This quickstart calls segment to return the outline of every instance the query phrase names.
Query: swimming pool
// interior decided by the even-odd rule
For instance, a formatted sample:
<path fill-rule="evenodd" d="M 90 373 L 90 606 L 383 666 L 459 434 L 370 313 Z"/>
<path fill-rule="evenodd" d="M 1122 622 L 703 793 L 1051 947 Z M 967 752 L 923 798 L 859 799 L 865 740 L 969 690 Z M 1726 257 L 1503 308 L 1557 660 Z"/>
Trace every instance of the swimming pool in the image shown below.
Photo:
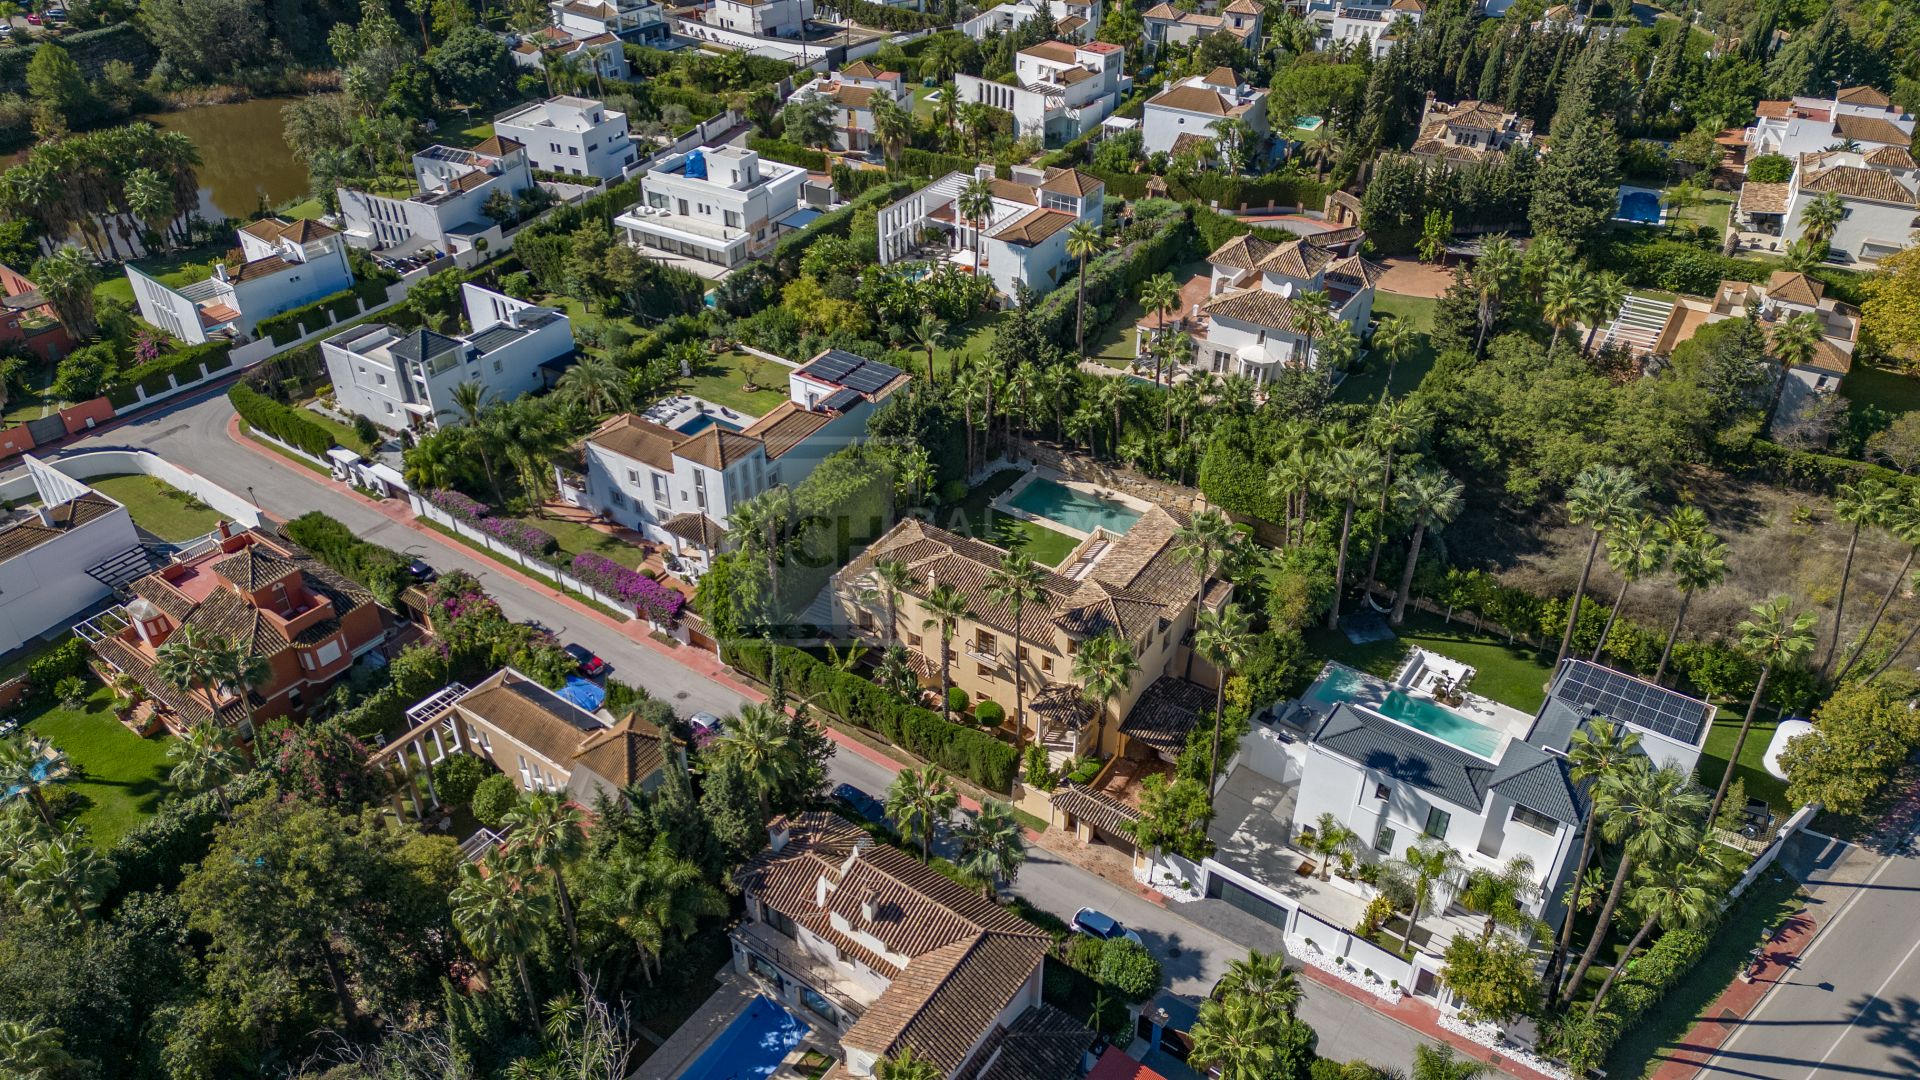
<path fill-rule="evenodd" d="M 783 1060 L 801 1041 L 809 1029 L 789 1012 L 765 996 L 758 996 L 680 1075 L 680 1080 L 762 1080 L 777 1072 Z"/>
<path fill-rule="evenodd" d="M 1322 117 L 1311 115 L 1296 117 L 1293 125 L 1296 129 L 1308 131 L 1317 130 L 1325 122 Z"/>
<path fill-rule="evenodd" d="M 1324 676 L 1314 694 L 1317 699 L 1329 705 L 1340 702 L 1367 709 L 1480 757 L 1493 758 L 1501 745 L 1503 733 L 1467 718 L 1428 697 L 1411 695 L 1361 671 L 1336 664 Z"/>
<path fill-rule="evenodd" d="M 1620 193 L 1616 217 L 1620 219 L 1646 224 L 1659 224 L 1662 219 L 1662 209 L 1660 197 L 1656 192 L 1642 190 L 1633 190 Z"/>
<path fill-rule="evenodd" d="M 1140 513 L 1119 502 L 1083 493 L 1058 482 L 1037 476 L 1008 501 L 1008 506 L 1089 534 L 1097 528 L 1104 528 L 1117 535 L 1126 532 L 1139 517 Z"/>
<path fill-rule="evenodd" d="M 45 781 L 50 771 L 50 761 L 44 757 L 37 760 L 32 766 L 30 770 L 31 775 L 35 781 Z M 23 790 L 23 785 L 15 785 L 8 788 L 4 793 L 0 793 L 0 801 L 10 798 Z"/>
<path fill-rule="evenodd" d="M 676 429 L 680 433 L 687 435 L 697 434 L 709 427 L 717 425 L 728 430 L 739 432 L 743 427 L 706 413 L 700 413 L 694 415 L 690 420 Z"/>

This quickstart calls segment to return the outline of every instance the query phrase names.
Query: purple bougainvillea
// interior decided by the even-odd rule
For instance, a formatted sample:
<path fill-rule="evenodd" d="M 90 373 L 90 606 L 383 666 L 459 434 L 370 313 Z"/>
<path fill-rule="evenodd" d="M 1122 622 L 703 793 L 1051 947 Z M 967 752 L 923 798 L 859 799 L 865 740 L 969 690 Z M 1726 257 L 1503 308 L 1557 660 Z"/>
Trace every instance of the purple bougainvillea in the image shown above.
<path fill-rule="evenodd" d="M 475 522 L 487 515 L 488 509 L 486 505 L 459 492 L 448 490 L 435 490 L 428 493 L 427 498 L 429 502 L 458 519 L 469 522 Z"/>
<path fill-rule="evenodd" d="M 543 530 L 515 519 L 490 516 L 490 507 L 459 492 L 446 490 L 435 490 L 427 493 L 427 501 L 457 519 L 504 543 L 522 554 L 538 557 L 547 555 L 559 546 L 556 538 Z"/>
<path fill-rule="evenodd" d="M 572 559 L 571 572 L 576 578 L 633 607 L 636 613 L 662 625 L 676 621 L 685 604 L 685 597 L 680 592 L 597 554 L 581 553 Z"/>

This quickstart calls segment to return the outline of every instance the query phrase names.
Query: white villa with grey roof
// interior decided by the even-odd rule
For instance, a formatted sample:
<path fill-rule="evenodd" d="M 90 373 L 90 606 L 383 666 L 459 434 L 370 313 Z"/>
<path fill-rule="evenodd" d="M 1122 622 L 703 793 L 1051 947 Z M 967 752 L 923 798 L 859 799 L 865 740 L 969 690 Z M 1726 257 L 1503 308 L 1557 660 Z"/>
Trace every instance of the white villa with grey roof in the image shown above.
<path fill-rule="evenodd" d="M 485 388 L 491 400 L 510 400 L 542 385 L 542 367 L 570 355 L 575 347 L 570 324 L 565 314 L 471 284 L 461 287 L 466 317 L 473 331 L 457 338 L 423 328 L 404 331 L 383 323 L 361 324 L 322 342 L 322 349 L 339 407 L 389 429 L 429 429 L 459 421 L 452 402 L 456 386 L 475 381 Z"/>

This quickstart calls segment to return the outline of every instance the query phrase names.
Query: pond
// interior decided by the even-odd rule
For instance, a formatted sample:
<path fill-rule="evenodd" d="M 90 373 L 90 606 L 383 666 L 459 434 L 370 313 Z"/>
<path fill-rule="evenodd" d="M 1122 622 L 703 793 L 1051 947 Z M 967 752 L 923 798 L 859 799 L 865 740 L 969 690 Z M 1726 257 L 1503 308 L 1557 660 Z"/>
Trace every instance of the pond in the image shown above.
<path fill-rule="evenodd" d="M 162 128 L 183 133 L 196 142 L 202 162 L 199 168 L 201 215 L 213 222 L 225 217 L 244 218 L 252 214 L 262 199 L 272 208 L 302 197 L 309 187 L 306 168 L 292 156 L 284 140 L 281 110 L 289 98 L 259 98 L 235 103 L 206 105 L 144 117 Z"/>

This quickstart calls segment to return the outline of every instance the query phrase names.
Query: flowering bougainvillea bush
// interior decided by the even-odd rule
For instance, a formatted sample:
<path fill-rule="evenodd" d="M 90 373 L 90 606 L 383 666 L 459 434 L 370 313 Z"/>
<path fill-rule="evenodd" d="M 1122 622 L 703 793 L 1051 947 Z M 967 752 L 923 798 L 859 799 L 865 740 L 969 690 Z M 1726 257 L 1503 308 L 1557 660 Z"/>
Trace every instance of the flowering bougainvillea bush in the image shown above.
<path fill-rule="evenodd" d="M 427 500 L 435 506 L 464 521 L 474 522 L 485 516 L 488 508 L 482 503 L 456 491 L 446 490 L 433 490 L 428 493 Z"/>
<path fill-rule="evenodd" d="M 433 505 L 523 554 L 536 557 L 548 555 L 559 546 L 556 538 L 543 530 L 515 519 L 490 516 L 491 511 L 487 505 L 456 491 L 435 490 L 428 493 L 427 500 Z"/>
<path fill-rule="evenodd" d="M 667 624 L 676 621 L 685 603 L 685 597 L 679 592 L 594 552 L 575 555 L 571 565 L 571 573 L 577 578 L 604 593 L 632 606 L 637 614 L 643 615 L 657 623 Z"/>

